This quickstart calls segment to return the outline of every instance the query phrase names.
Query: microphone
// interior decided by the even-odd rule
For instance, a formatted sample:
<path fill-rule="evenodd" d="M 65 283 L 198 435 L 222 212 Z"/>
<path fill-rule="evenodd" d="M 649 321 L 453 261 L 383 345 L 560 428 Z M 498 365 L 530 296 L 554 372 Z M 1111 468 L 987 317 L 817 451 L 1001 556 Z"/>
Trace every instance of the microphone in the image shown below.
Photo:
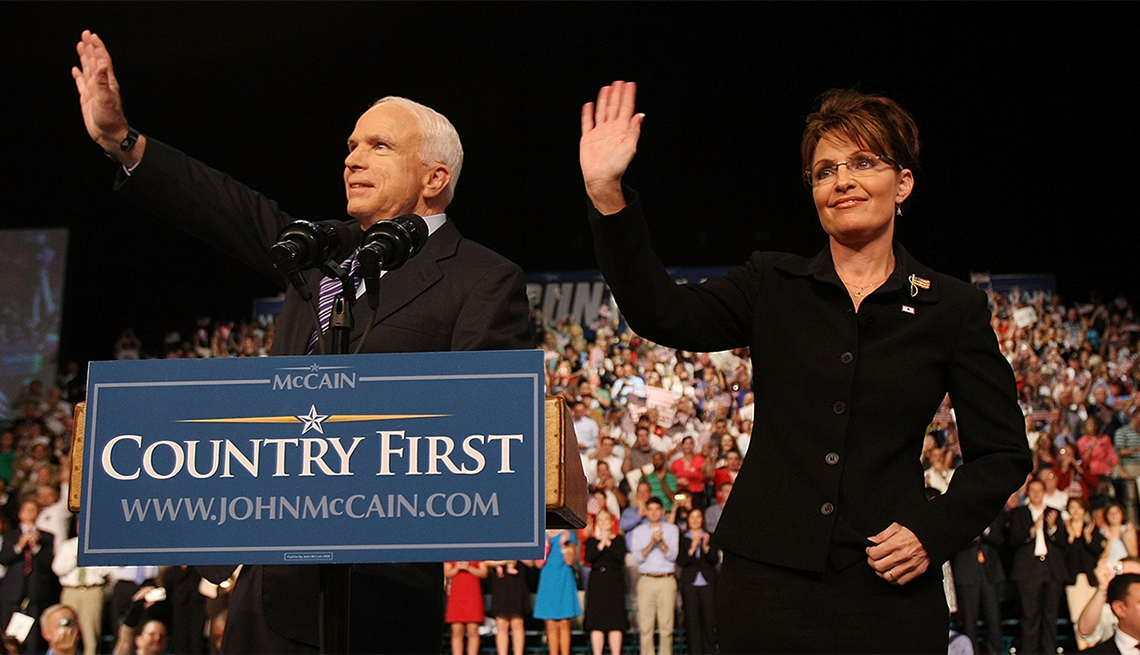
<path fill-rule="evenodd" d="M 348 257 L 356 247 L 361 232 L 355 226 L 336 220 L 316 222 L 297 220 L 285 226 L 278 237 L 278 242 L 269 249 L 273 264 L 290 282 L 305 301 L 309 301 L 312 295 L 300 271 L 317 267 L 329 261 L 338 262 Z"/>
<path fill-rule="evenodd" d="M 357 258 L 359 263 L 357 274 L 365 280 L 370 308 L 377 309 L 379 300 L 379 282 L 380 272 L 399 268 L 422 249 L 428 237 L 429 229 L 423 218 L 415 214 L 407 214 L 390 220 L 381 220 L 368 229 L 364 234 Z"/>

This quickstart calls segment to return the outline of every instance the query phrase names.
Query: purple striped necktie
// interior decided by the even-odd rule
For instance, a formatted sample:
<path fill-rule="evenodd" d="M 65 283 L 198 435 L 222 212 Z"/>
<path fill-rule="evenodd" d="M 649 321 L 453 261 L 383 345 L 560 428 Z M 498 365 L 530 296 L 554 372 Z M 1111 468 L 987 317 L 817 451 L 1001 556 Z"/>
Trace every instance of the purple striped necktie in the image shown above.
<path fill-rule="evenodd" d="M 339 279 L 326 277 L 322 280 L 319 292 L 318 313 L 322 332 L 328 328 L 336 294 L 340 291 L 341 285 Z M 354 272 L 358 264 L 357 259 L 358 249 L 341 263 L 341 267 L 348 271 L 350 275 Z M 320 334 L 315 329 L 310 338 L 306 354 L 313 354 L 316 350 L 316 345 Z M 353 280 L 353 289 L 360 283 L 359 278 Z"/>

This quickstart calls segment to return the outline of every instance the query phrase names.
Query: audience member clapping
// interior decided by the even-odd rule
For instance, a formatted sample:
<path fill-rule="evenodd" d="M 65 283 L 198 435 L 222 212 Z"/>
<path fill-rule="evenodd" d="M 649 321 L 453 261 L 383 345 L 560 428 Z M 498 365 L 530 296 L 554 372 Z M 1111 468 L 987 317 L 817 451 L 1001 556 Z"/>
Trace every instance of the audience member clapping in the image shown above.
<path fill-rule="evenodd" d="M 1140 556 L 1140 545 L 1138 541 L 1136 528 L 1131 522 L 1126 522 L 1122 505 L 1116 502 L 1111 502 L 1104 509 L 1105 526 L 1100 530 L 1104 541 L 1103 545 L 1104 557 L 1110 564 L 1115 564 L 1127 557 L 1135 557 Z"/>
<path fill-rule="evenodd" d="M 603 655 L 604 647 L 608 641 L 610 655 L 621 655 L 623 636 L 628 627 L 628 621 L 625 609 L 626 584 L 625 561 L 627 551 L 625 539 L 615 531 L 616 522 L 608 510 L 603 509 L 597 513 L 593 522 L 593 532 L 585 542 L 585 557 L 591 568 L 590 580 L 587 589 L 584 628 L 590 637 L 593 655 Z"/>
<path fill-rule="evenodd" d="M 720 552 L 711 541 L 711 535 L 705 528 L 704 514 L 700 508 L 693 508 L 688 514 L 680 536 L 677 564 L 680 574 L 680 584 L 686 631 L 686 641 L 689 652 L 695 655 L 711 655 L 716 652 L 714 600 Z"/>

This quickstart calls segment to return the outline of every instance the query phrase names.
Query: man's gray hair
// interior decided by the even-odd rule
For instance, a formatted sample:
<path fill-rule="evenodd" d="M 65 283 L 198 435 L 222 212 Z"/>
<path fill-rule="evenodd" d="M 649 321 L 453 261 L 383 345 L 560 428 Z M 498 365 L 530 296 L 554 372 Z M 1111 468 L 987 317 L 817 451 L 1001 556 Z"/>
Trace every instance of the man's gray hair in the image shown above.
<path fill-rule="evenodd" d="M 51 616 L 57 612 L 63 610 L 69 610 L 73 613 L 77 613 L 74 608 L 67 604 L 57 603 L 48 607 L 41 612 L 40 621 L 41 626 L 46 625 Z"/>
<path fill-rule="evenodd" d="M 395 96 L 387 96 L 374 102 L 371 107 L 389 103 L 397 105 L 410 111 L 418 120 L 422 137 L 420 157 L 425 164 L 442 163 L 450 168 L 451 176 L 450 182 L 440 194 L 447 205 L 451 202 L 463 163 L 463 150 L 458 133 L 450 121 L 444 116 L 431 108 L 406 98 Z"/>

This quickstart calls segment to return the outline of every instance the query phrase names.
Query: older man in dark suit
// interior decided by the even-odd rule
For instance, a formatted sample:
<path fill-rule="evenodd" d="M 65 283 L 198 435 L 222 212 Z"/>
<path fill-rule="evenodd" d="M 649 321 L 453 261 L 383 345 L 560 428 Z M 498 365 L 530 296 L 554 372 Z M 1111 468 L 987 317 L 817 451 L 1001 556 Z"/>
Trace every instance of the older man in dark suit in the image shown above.
<path fill-rule="evenodd" d="M 446 213 L 462 163 L 462 147 L 452 124 L 435 111 L 406 99 L 390 97 L 378 101 L 360 117 L 349 139 L 344 171 L 347 212 L 364 230 L 378 222 L 411 213 L 425 217 L 431 235 L 422 251 L 403 267 L 385 274 L 378 312 L 362 352 L 396 352 L 531 348 L 522 269 L 499 255 L 462 237 Z M 78 46 L 81 66 L 73 70 L 89 135 L 122 166 L 115 186 L 119 192 L 154 213 L 181 226 L 265 274 L 279 279 L 269 252 L 281 228 L 294 220 L 272 201 L 182 153 L 132 130 L 123 113 L 109 54 L 98 36 L 85 31 Z M 349 649 L 354 652 L 439 652 L 443 613 L 443 568 L 437 564 L 356 565 L 352 570 Z M 227 652 L 313 652 L 318 644 L 318 570 L 314 567 L 259 566 L 243 568 L 233 593 L 223 650 Z M 270 355 L 302 355 L 313 351 L 315 330 L 305 303 L 297 294 L 288 293 L 284 302 Z M 373 318 L 365 307 L 358 307 L 350 345 L 354 348 Z M 305 279 L 315 293 L 321 276 L 310 270 Z M 218 582 L 228 571 L 207 574 Z"/>

